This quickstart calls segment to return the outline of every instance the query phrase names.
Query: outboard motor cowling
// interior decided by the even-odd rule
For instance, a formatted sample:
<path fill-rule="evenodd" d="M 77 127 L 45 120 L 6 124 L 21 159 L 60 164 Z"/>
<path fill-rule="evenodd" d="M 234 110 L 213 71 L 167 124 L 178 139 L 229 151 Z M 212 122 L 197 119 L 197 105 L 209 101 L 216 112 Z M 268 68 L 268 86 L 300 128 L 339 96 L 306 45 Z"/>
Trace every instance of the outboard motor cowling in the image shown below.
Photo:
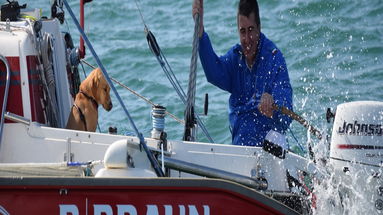
<path fill-rule="evenodd" d="M 342 168 L 346 163 L 351 162 L 378 166 L 382 165 L 383 157 L 383 102 L 363 101 L 340 104 L 337 108 L 332 134 L 330 155 L 332 163 L 335 168 Z"/>
<path fill-rule="evenodd" d="M 336 208 L 344 210 L 334 214 L 346 214 L 351 211 L 355 214 L 377 214 L 383 213 L 383 140 L 383 102 L 365 101 L 340 104 L 337 108 L 333 127 L 330 152 L 330 166 L 333 171 L 332 174 L 331 187 L 335 189 L 341 202 Z"/>

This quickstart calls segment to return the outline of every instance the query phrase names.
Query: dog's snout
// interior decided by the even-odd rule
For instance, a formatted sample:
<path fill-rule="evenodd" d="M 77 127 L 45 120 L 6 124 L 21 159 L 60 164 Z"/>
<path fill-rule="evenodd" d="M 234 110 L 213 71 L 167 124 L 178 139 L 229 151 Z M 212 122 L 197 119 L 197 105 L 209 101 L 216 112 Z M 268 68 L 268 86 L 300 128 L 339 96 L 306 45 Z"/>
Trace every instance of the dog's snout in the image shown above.
<path fill-rule="evenodd" d="M 106 110 L 109 111 L 113 108 L 113 105 L 111 101 L 110 101 L 108 105 Z"/>

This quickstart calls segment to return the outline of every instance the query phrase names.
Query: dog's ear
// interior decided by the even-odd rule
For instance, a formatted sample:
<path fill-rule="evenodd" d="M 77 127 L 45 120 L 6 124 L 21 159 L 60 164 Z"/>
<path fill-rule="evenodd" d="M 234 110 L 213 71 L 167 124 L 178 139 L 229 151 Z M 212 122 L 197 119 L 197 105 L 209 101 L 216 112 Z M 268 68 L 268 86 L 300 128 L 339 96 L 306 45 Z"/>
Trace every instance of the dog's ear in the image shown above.
<path fill-rule="evenodd" d="M 98 92 L 99 88 L 98 90 L 100 83 L 100 79 L 102 75 L 101 72 L 100 68 L 96 68 L 93 73 L 95 73 L 92 76 L 91 86 L 90 90 L 91 90 L 94 97 L 97 98 L 98 98 Z"/>
<path fill-rule="evenodd" d="M 80 85 L 80 91 L 87 92 L 89 92 L 90 88 L 91 90 L 92 81 L 90 81 L 87 77 L 85 80 L 84 79 Z"/>

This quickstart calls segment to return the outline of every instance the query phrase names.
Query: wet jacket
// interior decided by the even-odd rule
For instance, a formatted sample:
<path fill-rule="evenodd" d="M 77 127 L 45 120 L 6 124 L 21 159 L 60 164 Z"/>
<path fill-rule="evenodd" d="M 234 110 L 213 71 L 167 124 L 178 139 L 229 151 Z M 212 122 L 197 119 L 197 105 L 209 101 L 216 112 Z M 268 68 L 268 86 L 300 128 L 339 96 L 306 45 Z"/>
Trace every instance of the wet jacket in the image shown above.
<path fill-rule="evenodd" d="M 292 89 L 290 84 L 288 72 L 284 58 L 280 50 L 261 32 L 257 56 L 252 69 L 248 67 L 240 45 L 236 43 L 225 55 L 218 57 L 213 49 L 209 38 L 206 31 L 200 39 L 199 53 L 201 62 L 208 81 L 223 90 L 227 91 L 232 94 L 229 99 L 229 115 L 230 127 L 232 131 L 232 144 L 236 145 L 261 146 L 268 131 L 272 129 L 282 132 L 286 130 L 291 122 L 290 118 L 275 110 L 271 119 L 260 113 L 257 107 L 260 101 L 261 95 L 266 92 L 272 95 L 276 104 L 280 106 L 284 106 L 292 110 Z"/>

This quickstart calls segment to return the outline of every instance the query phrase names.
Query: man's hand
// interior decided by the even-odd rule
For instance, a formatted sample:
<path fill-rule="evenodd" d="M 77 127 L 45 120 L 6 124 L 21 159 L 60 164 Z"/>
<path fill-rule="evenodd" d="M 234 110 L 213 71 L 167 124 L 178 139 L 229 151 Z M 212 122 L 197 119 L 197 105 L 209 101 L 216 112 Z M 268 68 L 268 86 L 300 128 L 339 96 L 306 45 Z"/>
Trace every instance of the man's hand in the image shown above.
<path fill-rule="evenodd" d="M 259 105 L 258 106 L 259 111 L 264 115 L 270 118 L 272 118 L 274 108 L 273 107 L 274 101 L 272 95 L 269 94 L 269 93 L 265 93 L 261 96 L 261 100 Z"/>
<path fill-rule="evenodd" d="M 192 15 L 194 20 L 196 14 L 198 13 L 199 15 L 199 21 L 200 19 L 199 27 L 200 25 L 199 33 L 199 37 L 202 37 L 204 27 L 203 24 L 203 0 L 193 0 L 193 2 Z"/>

